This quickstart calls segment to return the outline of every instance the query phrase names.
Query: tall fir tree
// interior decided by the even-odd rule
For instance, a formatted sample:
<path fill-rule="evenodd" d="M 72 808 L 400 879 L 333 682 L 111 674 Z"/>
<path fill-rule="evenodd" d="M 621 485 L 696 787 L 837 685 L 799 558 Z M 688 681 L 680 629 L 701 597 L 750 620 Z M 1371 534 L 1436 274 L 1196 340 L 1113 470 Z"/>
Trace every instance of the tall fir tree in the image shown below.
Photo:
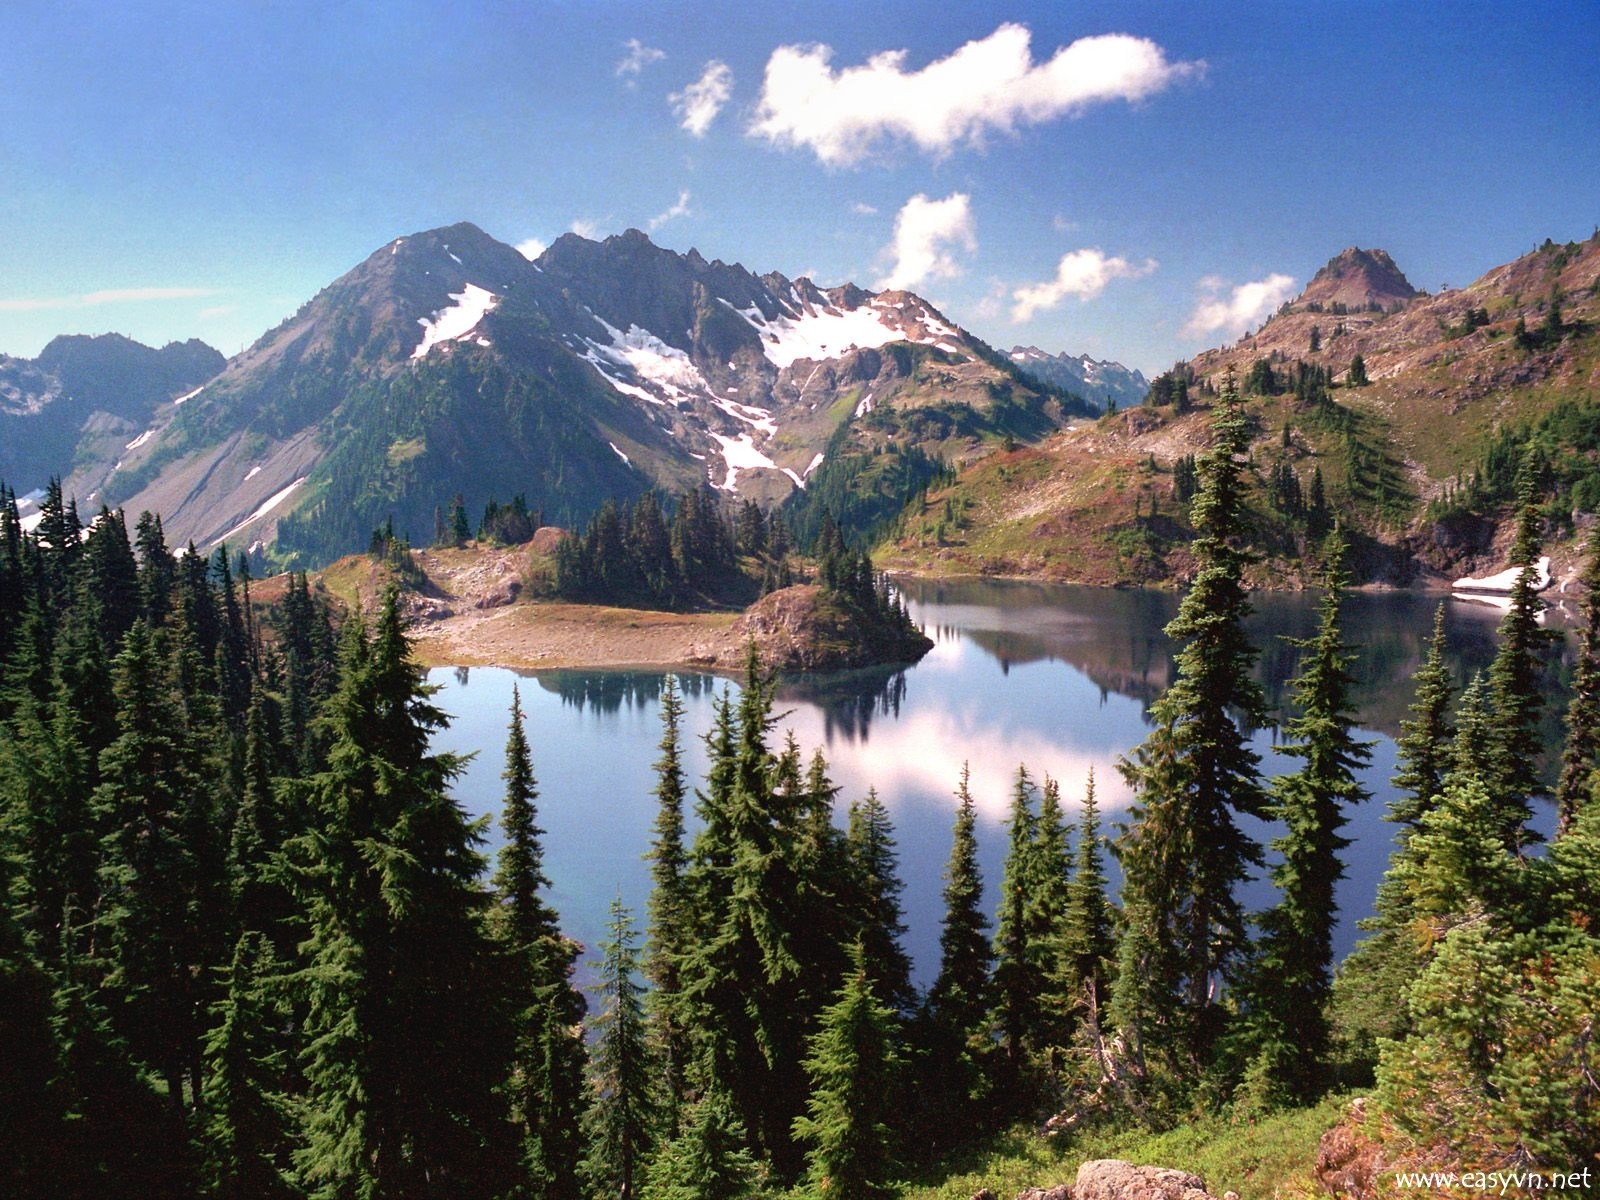
<path fill-rule="evenodd" d="M 631 915 L 618 897 L 611 906 L 607 940 L 602 943 L 597 988 L 602 1008 L 593 1021 L 589 1073 L 590 1099 L 583 1120 L 588 1148 L 580 1172 L 592 1196 L 630 1200 L 638 1195 L 644 1166 L 655 1137 L 656 1117 L 654 1095 L 656 1065 L 648 1049 L 642 988 L 636 978 L 640 964 Z"/>
<path fill-rule="evenodd" d="M 808 1145 L 808 1179 L 818 1195 L 846 1200 L 865 1200 L 887 1194 L 893 1159 L 889 1125 L 890 1109 L 897 1094 L 898 1056 L 893 1012 L 878 999 L 866 969 L 864 951 L 858 942 L 852 952 L 852 966 L 834 1002 L 822 1014 L 819 1028 L 811 1040 L 805 1068 L 812 1085 L 805 1115 L 795 1121 L 796 1138 Z"/>
<path fill-rule="evenodd" d="M 1093 767 L 1086 780 L 1085 795 L 1077 827 L 1074 867 L 1068 888 L 1057 957 L 1058 991 L 1074 999 L 1073 1012 L 1076 1018 L 1099 1024 L 1101 1011 L 1108 998 L 1108 988 L 1115 957 L 1114 913 L 1107 892 L 1104 852 Z"/>
<path fill-rule="evenodd" d="M 864 952 L 866 969 L 879 999 L 898 1015 L 909 1015 L 916 1001 L 911 979 L 911 962 L 902 945 L 906 930 L 900 899 L 904 887 L 900 879 L 891 816 L 873 788 L 865 800 L 851 805 L 847 837 L 855 882 L 858 935 Z"/>
<path fill-rule="evenodd" d="M 1445 606 L 1442 602 L 1436 609 L 1428 655 L 1415 677 L 1415 698 L 1410 709 L 1411 717 L 1401 722 L 1397 748 L 1400 767 L 1391 782 L 1405 794 L 1395 798 L 1386 819 L 1409 826 L 1414 825 L 1438 794 L 1449 765 L 1450 743 L 1455 734 L 1449 717 L 1454 690 L 1445 655 L 1446 642 L 1444 624 Z"/>
<path fill-rule="evenodd" d="M 1568 731 L 1561 762 L 1561 772 L 1556 794 L 1558 836 L 1570 829 L 1579 811 L 1588 801 L 1594 790 L 1594 772 L 1600 764 L 1600 535 L 1591 534 L 1587 559 L 1581 582 L 1584 592 L 1584 617 L 1566 722 Z"/>
<path fill-rule="evenodd" d="M 306 1193 L 325 1200 L 382 1195 L 441 1197 L 492 1193 L 504 1185 L 505 1106 L 499 1090 L 509 1071 L 509 1041 L 484 918 L 490 896 L 479 886 L 481 823 L 470 823 L 446 789 L 462 768 L 459 757 L 430 750 L 430 738 L 447 723 L 404 640 L 396 594 L 387 594 L 371 639 L 359 614 L 347 619 L 340 663 L 341 683 L 328 705 L 329 765 L 307 782 L 305 801 L 314 825 L 294 846 L 309 929 L 298 984 L 306 1006 L 301 1064 L 305 1078 L 305 1124 L 295 1162 Z"/>
<path fill-rule="evenodd" d="M 1300 770 L 1274 780 L 1274 813 L 1287 831 L 1272 844 L 1282 857 L 1271 873 L 1281 899 L 1260 917 L 1261 935 L 1250 996 L 1254 1073 L 1270 1100 L 1280 1098 L 1303 1105 L 1326 1089 L 1334 925 L 1338 910 L 1334 889 L 1344 875 L 1343 852 L 1352 842 L 1344 833 L 1350 808 L 1371 796 L 1356 776 L 1371 758 L 1370 744 L 1356 739 L 1351 698 L 1353 653 L 1342 638 L 1340 613 L 1348 578 L 1343 568 L 1344 541 L 1336 528 L 1326 549 L 1317 634 L 1313 638 L 1289 640 L 1306 655 L 1292 691 L 1298 713 L 1286 723 L 1287 741 L 1279 751 L 1302 762 Z"/>
<path fill-rule="evenodd" d="M 1130 825 L 1115 846 L 1123 867 L 1124 901 L 1131 917 L 1154 922 L 1137 943 L 1151 955 L 1135 976 L 1123 976 L 1123 986 L 1148 989 L 1147 998 L 1122 1008 L 1144 1014 L 1142 1041 L 1146 1052 L 1159 1051 L 1181 1070 L 1209 1062 L 1227 1019 L 1222 993 L 1234 980 L 1247 939 L 1244 909 L 1236 890 L 1262 861 L 1261 849 L 1239 825 L 1238 816 L 1261 816 L 1268 808 L 1257 756 L 1249 744 L 1250 731 L 1265 722 L 1265 701 L 1252 673 L 1257 656 L 1243 625 L 1250 609 L 1243 571 L 1251 556 L 1244 547 L 1244 463 L 1249 443 L 1248 427 L 1230 374 L 1212 420 L 1213 445 L 1198 462 L 1199 489 L 1192 504 L 1196 576 L 1166 632 L 1178 645 L 1175 681 L 1151 708 L 1152 733 L 1119 767 L 1135 793 Z"/>
<path fill-rule="evenodd" d="M 1019 765 L 1007 820 L 1008 848 L 1002 869 L 1001 894 L 994 939 L 994 967 L 992 979 L 993 1021 L 1005 1065 L 1008 1089 L 1016 1095 L 1037 1019 L 1037 1005 L 1042 986 L 1032 945 L 1033 927 L 1030 890 L 1037 876 L 1034 864 L 1038 818 L 1033 806 L 1035 787 L 1025 768 Z"/>
<path fill-rule="evenodd" d="M 682 761 L 681 732 L 683 705 L 676 678 L 669 674 L 661 692 L 662 752 L 654 765 L 658 807 L 651 847 L 647 855 L 651 865 L 652 886 L 648 906 L 647 945 L 643 970 L 651 985 L 645 1001 L 662 1077 L 663 1127 L 667 1138 L 677 1135 L 680 1112 L 687 1099 L 691 1048 L 686 1022 L 681 966 L 692 936 L 690 903 L 685 875 L 688 867 L 684 809 L 686 785 Z"/>
<path fill-rule="evenodd" d="M 1531 798 L 1545 793 L 1537 768 L 1543 757 L 1541 719 L 1545 701 L 1544 668 L 1550 637 L 1537 623 L 1544 604 L 1538 593 L 1539 518 L 1531 469 L 1524 468 L 1519 484 L 1516 532 L 1510 555 L 1511 565 L 1519 569 L 1509 595 L 1510 605 L 1500 624 L 1498 650 L 1487 675 L 1495 718 L 1491 736 L 1491 772 L 1485 780 L 1494 795 L 1508 839 L 1519 846 L 1537 837 L 1527 826 L 1532 813 Z"/>
<path fill-rule="evenodd" d="M 537 790 L 519 691 L 514 684 L 505 758 L 501 824 L 504 837 L 492 883 L 495 902 L 489 924 L 502 956 L 505 994 L 509 997 L 513 1049 L 508 1071 L 510 1116 L 521 1137 L 520 1162 L 529 1179 L 529 1194 L 537 1200 L 558 1200 L 578 1193 L 583 1143 L 580 1126 L 584 1103 L 584 1053 L 579 1033 L 587 1005 L 570 980 L 579 948 L 560 933 L 558 917 L 544 896 L 550 884 L 543 871 L 542 831 L 537 824 Z"/>

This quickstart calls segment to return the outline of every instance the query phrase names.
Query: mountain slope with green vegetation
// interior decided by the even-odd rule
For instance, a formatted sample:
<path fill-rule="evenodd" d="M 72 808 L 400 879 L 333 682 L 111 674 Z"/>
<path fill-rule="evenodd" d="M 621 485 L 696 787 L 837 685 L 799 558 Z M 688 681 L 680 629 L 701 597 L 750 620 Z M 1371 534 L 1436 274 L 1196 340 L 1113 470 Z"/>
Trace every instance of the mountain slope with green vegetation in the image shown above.
<path fill-rule="evenodd" d="M 1185 471 L 1206 445 L 1210 405 L 1230 372 L 1243 394 L 1251 431 L 1248 475 L 1251 539 L 1265 559 L 1251 577 L 1264 586 L 1302 586 L 1315 568 L 1315 546 L 1331 518 L 1340 521 L 1353 542 L 1351 566 L 1360 580 L 1405 585 L 1500 569 L 1514 474 L 1529 449 L 1555 537 L 1551 549 L 1559 575 L 1575 571 L 1575 536 L 1600 504 L 1600 465 L 1592 451 L 1600 406 L 1600 239 L 1543 246 L 1466 287 L 1431 296 L 1412 292 L 1384 254 L 1347 250 L 1258 331 L 1225 348 L 1209 351 L 1157 378 L 1146 406 L 1068 428 L 1034 446 L 970 464 L 953 480 L 937 480 L 905 510 L 880 546 L 885 565 L 922 572 L 1013 575 L 1097 583 L 1170 584 L 1188 577 L 1191 534 Z"/>

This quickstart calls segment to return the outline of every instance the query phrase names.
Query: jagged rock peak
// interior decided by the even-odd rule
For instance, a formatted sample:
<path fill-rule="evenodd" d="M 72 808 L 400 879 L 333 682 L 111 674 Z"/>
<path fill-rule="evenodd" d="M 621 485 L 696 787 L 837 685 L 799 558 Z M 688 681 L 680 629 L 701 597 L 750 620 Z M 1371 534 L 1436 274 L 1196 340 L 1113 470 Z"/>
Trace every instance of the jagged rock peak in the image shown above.
<path fill-rule="evenodd" d="M 1375 305 L 1385 309 L 1408 302 L 1419 294 L 1386 251 L 1379 249 L 1365 250 L 1350 246 L 1317 272 L 1296 305 L 1316 302 L 1324 305 L 1341 304 L 1352 310 L 1360 310 Z"/>

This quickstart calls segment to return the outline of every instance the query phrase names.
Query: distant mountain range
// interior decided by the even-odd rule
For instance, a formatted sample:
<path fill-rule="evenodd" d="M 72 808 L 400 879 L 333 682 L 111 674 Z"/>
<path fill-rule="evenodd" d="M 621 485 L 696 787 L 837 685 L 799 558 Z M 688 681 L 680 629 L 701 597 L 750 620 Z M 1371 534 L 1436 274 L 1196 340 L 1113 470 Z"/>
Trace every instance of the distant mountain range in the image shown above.
<path fill-rule="evenodd" d="M 1024 372 L 1042 381 L 1077 394 L 1099 411 L 1104 412 L 1110 407 L 1124 408 L 1142 403 L 1149 390 L 1149 382 L 1141 371 L 1110 361 L 1098 361 L 1086 355 L 1073 356 L 1066 353 L 1051 355 L 1034 346 L 1012 348 L 1009 357 Z"/>
<path fill-rule="evenodd" d="M 884 493 L 878 508 L 895 504 L 941 461 L 962 462 L 1003 437 L 1035 440 L 1091 407 L 1061 386 L 1028 373 L 910 292 L 831 288 L 662 249 L 637 229 L 597 242 L 567 234 L 532 261 L 468 223 L 394 239 L 224 366 L 213 351 L 194 359 L 192 372 L 117 409 L 115 439 L 63 438 L 5 466 L 18 491 L 69 468 L 68 490 L 86 504 L 159 512 L 172 542 L 274 546 L 284 560 L 314 563 L 365 545 L 373 528 L 391 517 L 402 536 L 431 540 L 436 510 L 460 496 L 470 512 L 521 495 L 550 522 L 576 523 L 607 500 L 701 484 L 769 504 L 809 489 Z M 54 403 L 43 357 L 37 364 L 11 363 L 18 414 Z"/>
<path fill-rule="evenodd" d="M 54 338 L 33 361 L 0 355 L 0 478 L 25 495 L 43 485 L 51 475 L 66 475 L 77 461 L 118 460 L 128 441 L 145 429 L 161 407 L 203 384 L 223 370 L 226 362 L 220 353 L 196 339 L 154 350 L 115 333 L 101 336 L 65 336 Z"/>

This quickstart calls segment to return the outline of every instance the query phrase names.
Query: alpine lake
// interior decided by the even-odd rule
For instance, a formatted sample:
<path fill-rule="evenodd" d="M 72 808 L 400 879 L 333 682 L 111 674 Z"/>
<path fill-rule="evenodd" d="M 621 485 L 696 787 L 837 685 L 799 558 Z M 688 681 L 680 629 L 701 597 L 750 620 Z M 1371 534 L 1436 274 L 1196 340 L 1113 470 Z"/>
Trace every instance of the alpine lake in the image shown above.
<path fill-rule="evenodd" d="M 1114 836 L 1132 798 L 1116 764 L 1146 738 L 1149 706 L 1173 677 L 1172 645 L 1162 630 L 1177 612 L 1177 594 L 1004 582 L 911 580 L 899 585 L 915 619 L 937 643 L 916 666 L 783 679 L 777 688 L 775 750 L 792 730 L 806 760 L 820 747 L 839 792 L 834 819 L 843 826 L 850 803 L 875 788 L 894 818 L 907 937 L 919 987 L 937 974 L 943 881 L 961 771 L 966 763 L 979 815 L 979 850 L 990 913 L 997 905 L 1008 809 L 1020 764 L 1038 785 L 1047 776 L 1059 781 L 1068 819 L 1075 819 L 1092 770 L 1105 833 Z M 621 669 L 521 672 L 496 668 L 439 668 L 428 676 L 452 725 L 435 737 L 435 749 L 473 755 L 453 791 L 468 812 L 489 817 L 484 850 L 497 850 L 505 741 L 514 684 L 520 691 L 539 789 L 538 810 L 551 898 L 567 933 L 588 947 L 579 976 L 585 983 L 613 901 L 620 896 L 641 932 L 645 923 L 660 725 L 658 697 L 667 673 Z M 1396 826 L 1383 818 L 1395 793 L 1396 738 L 1413 698 L 1412 677 L 1426 656 L 1436 607 L 1443 602 L 1449 662 L 1458 690 L 1493 659 L 1501 610 L 1492 604 L 1434 593 L 1350 592 L 1341 611 L 1344 637 L 1355 649 L 1355 713 L 1372 754 L 1362 778 L 1372 797 L 1349 814 L 1346 876 L 1339 887 L 1335 951 L 1341 958 L 1356 942 L 1390 855 Z M 1260 654 L 1256 672 L 1276 720 L 1285 720 L 1301 652 L 1287 639 L 1310 637 L 1316 626 L 1317 594 L 1257 592 L 1249 631 Z M 682 670 L 684 762 L 691 789 L 703 784 L 714 697 L 738 682 Z M 1567 634 L 1550 656 L 1544 775 L 1554 777 L 1576 641 Z M 1265 777 L 1292 772 L 1299 761 L 1273 751 L 1279 730 L 1267 727 L 1253 735 Z M 1551 629 L 1574 624 L 1576 601 L 1552 596 Z M 1254 909 L 1272 904 L 1274 892 L 1263 871 L 1244 897 Z M 1279 833 L 1272 825 L 1245 819 L 1244 825 L 1264 845 Z M 1539 804 L 1534 825 L 1547 835 L 1554 823 L 1550 804 Z"/>

